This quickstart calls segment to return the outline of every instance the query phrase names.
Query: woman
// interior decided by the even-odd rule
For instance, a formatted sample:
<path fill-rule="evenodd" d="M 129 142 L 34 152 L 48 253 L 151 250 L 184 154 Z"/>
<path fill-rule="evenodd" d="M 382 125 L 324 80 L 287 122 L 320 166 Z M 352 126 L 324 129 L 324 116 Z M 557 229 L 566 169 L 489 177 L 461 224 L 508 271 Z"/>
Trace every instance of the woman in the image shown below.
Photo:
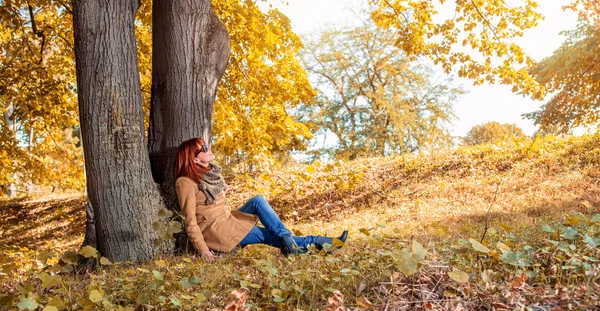
<path fill-rule="evenodd" d="M 229 253 L 238 245 L 244 247 L 251 244 L 267 244 L 281 249 L 282 255 L 297 254 L 306 251 L 308 246 L 313 244 L 320 250 L 325 243 L 333 244 L 333 238 L 320 236 L 311 236 L 301 237 L 293 236 L 285 227 L 277 215 L 262 196 L 253 197 L 237 210 L 231 210 L 227 207 L 225 194 L 228 188 L 221 175 L 221 168 L 217 165 L 210 162 L 215 159 L 211 151 L 202 138 L 193 138 L 182 143 L 178 149 L 176 167 L 176 190 L 180 206 L 185 219 L 186 232 L 194 247 L 206 261 L 213 262 L 215 258 L 211 250 Z M 346 229 L 338 239 L 345 243 L 348 233 Z M 259 219 L 264 227 L 254 226 Z"/>

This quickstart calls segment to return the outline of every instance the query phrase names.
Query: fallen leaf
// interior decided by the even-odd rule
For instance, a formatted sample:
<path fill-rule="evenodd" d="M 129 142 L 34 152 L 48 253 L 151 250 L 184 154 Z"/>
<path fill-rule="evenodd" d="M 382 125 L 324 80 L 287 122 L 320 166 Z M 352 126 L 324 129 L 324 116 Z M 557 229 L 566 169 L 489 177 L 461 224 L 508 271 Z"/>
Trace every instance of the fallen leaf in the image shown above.
<path fill-rule="evenodd" d="M 510 307 L 500 302 L 493 302 L 492 304 L 495 310 L 501 311 L 506 310 L 513 310 Z"/>
<path fill-rule="evenodd" d="M 448 276 L 453 280 L 460 283 L 465 283 L 469 281 L 469 276 L 466 272 L 456 269 L 452 270 L 454 271 L 448 272 Z"/>
<path fill-rule="evenodd" d="M 98 251 L 93 247 L 88 245 L 84 247 L 77 252 L 77 254 L 83 255 L 86 258 L 97 257 L 98 255 Z"/>
<path fill-rule="evenodd" d="M 366 298 L 364 296 L 360 296 L 357 300 L 356 302 L 358 306 L 365 308 L 373 308 L 373 304 Z"/>
<path fill-rule="evenodd" d="M 366 284 L 365 286 L 364 282 L 361 282 L 358 287 L 356 293 L 357 296 L 361 294 L 366 288 Z"/>
<path fill-rule="evenodd" d="M 239 289 L 234 291 L 230 294 L 230 298 L 227 300 L 226 305 L 224 309 L 226 311 L 247 311 L 249 307 L 245 307 L 244 305 L 246 301 L 247 297 L 246 293 L 243 290 Z"/>
<path fill-rule="evenodd" d="M 457 303 L 459 304 L 452 310 L 455 311 L 466 311 L 466 310 L 462 305 L 461 303 Z"/>
<path fill-rule="evenodd" d="M 325 306 L 325 310 L 328 311 L 342 311 L 346 310 L 343 306 L 343 300 L 344 296 L 341 292 L 337 291 L 334 291 L 334 295 L 328 299 L 329 305 Z"/>

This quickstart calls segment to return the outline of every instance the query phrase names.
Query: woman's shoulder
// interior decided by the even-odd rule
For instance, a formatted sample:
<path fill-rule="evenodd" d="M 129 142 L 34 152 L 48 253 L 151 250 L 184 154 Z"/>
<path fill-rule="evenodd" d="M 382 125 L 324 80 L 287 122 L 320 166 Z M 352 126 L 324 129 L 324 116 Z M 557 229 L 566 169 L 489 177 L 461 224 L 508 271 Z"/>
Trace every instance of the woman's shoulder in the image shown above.
<path fill-rule="evenodd" d="M 176 179 L 176 186 L 183 187 L 187 187 L 192 186 L 195 188 L 197 188 L 197 183 L 192 179 L 189 177 L 183 176 Z"/>

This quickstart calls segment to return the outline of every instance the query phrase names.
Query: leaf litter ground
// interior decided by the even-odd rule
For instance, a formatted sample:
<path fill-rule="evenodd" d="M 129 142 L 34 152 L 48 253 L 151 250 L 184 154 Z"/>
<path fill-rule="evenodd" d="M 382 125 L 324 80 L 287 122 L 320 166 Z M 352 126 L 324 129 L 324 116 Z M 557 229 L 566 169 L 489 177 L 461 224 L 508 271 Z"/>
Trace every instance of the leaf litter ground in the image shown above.
<path fill-rule="evenodd" d="M 246 176 L 230 176 L 230 205 L 239 206 L 253 194 L 264 194 L 294 233 L 338 235 L 344 227 L 350 229 L 350 237 L 342 251 L 327 255 L 314 251 L 305 255 L 285 258 L 269 247 L 252 246 L 233 254 L 221 256 L 216 264 L 203 263 L 195 254 L 162 255 L 146 263 L 111 263 L 104 258 L 96 258 L 103 263 L 99 270 L 88 274 L 70 274 L 76 262 L 71 256 L 83 239 L 85 198 L 76 197 L 48 200 L 7 200 L 0 202 L 0 235 L 2 240 L 0 303 L 10 309 L 134 309 L 138 310 L 171 309 L 221 309 L 225 307 L 270 310 L 325 310 L 360 309 L 393 310 L 570 310 L 593 309 L 599 304 L 600 180 L 600 135 L 562 139 L 550 137 L 465 148 L 432 154 L 363 159 L 356 161 L 289 167 Z M 81 254 L 93 257 L 96 253 L 89 251 Z"/>

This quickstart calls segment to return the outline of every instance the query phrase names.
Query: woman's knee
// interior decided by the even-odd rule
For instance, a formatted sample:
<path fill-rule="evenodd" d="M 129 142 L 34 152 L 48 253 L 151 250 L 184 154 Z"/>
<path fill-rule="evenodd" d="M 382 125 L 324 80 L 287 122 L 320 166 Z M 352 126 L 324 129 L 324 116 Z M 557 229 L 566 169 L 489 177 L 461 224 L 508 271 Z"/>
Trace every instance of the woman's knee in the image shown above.
<path fill-rule="evenodd" d="M 268 204 L 268 203 L 265 198 L 261 195 L 257 195 L 249 199 L 254 203 L 256 203 L 260 205 Z"/>

